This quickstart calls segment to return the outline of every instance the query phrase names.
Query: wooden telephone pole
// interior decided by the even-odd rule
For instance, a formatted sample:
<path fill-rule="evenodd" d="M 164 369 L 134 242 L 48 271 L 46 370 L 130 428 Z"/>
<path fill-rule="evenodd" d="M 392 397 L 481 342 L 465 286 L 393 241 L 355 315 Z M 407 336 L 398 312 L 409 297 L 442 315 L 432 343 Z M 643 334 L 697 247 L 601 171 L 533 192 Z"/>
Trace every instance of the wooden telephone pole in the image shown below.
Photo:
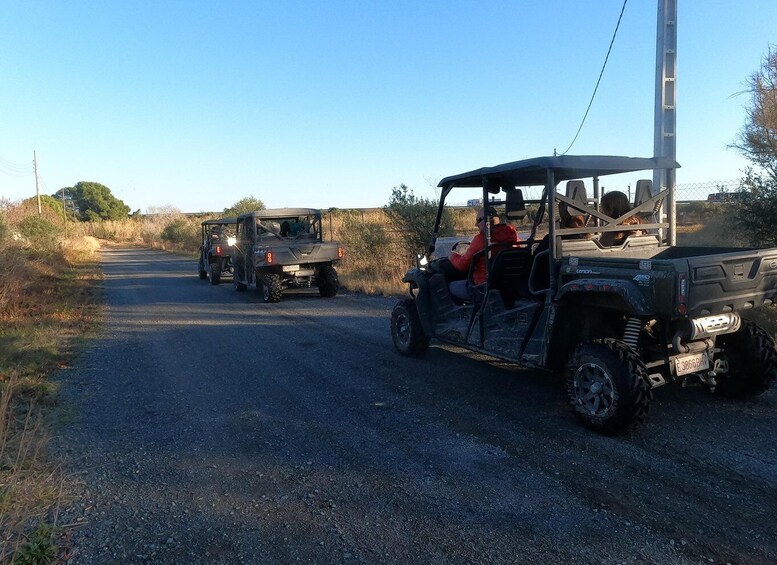
<path fill-rule="evenodd" d="M 34 151 L 34 158 L 33 162 L 34 166 L 34 172 L 36 189 L 38 212 L 39 216 L 42 216 L 42 209 L 39 188 L 39 181 L 37 164 L 36 151 Z"/>

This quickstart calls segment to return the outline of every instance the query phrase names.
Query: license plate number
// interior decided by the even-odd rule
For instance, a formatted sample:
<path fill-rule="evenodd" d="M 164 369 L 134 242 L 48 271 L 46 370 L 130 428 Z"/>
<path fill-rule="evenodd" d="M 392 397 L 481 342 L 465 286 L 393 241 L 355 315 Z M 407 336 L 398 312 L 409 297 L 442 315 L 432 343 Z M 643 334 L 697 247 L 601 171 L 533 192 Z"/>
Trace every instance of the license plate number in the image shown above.
<path fill-rule="evenodd" d="M 282 267 L 283 272 L 294 272 L 299 270 L 300 269 L 300 265 L 290 265 L 286 266 Z"/>
<path fill-rule="evenodd" d="M 677 376 L 680 376 L 705 370 L 709 368 L 709 356 L 705 353 L 686 355 L 674 358 L 675 369 Z"/>

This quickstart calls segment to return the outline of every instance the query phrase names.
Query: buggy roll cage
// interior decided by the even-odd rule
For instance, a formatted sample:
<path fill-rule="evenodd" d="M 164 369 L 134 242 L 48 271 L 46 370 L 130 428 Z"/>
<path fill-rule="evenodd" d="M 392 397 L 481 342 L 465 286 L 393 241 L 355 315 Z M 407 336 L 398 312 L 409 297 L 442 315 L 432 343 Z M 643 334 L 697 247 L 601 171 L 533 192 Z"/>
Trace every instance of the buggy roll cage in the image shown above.
<path fill-rule="evenodd" d="M 639 229 L 660 231 L 659 245 L 673 244 L 675 237 L 675 207 L 674 174 L 666 175 L 668 186 L 659 191 L 651 191 L 653 195 L 618 218 L 612 218 L 599 211 L 599 177 L 645 170 L 667 170 L 668 174 L 680 166 L 674 159 L 666 157 L 640 158 L 620 156 L 591 156 L 563 155 L 533 158 L 480 169 L 444 178 L 437 185 L 442 189 L 434 227 L 428 250 L 429 256 L 434 252 L 443 214 L 445 201 L 452 189 L 464 187 L 473 188 L 482 187 L 482 202 L 487 213 L 489 206 L 505 204 L 506 215 L 525 209 L 526 202 L 539 205 L 527 243 L 534 244 L 538 226 L 543 222 L 547 210 L 549 229 L 548 260 L 550 264 L 550 290 L 555 287 L 554 261 L 561 258 L 562 236 L 622 231 L 621 222 L 636 214 L 656 216 L 664 202 L 668 201 L 666 222 L 641 223 Z M 556 228 L 556 204 L 562 202 L 592 219 L 596 225 L 579 228 Z M 593 207 L 587 196 L 584 202 L 559 193 L 555 190 L 560 182 L 593 177 L 594 189 Z M 520 187 L 544 186 L 540 200 L 524 200 Z M 492 221 L 485 225 L 486 249 L 490 251 L 485 265 L 489 276 L 491 271 L 490 235 Z M 498 201 L 491 196 L 504 192 L 505 198 Z"/>

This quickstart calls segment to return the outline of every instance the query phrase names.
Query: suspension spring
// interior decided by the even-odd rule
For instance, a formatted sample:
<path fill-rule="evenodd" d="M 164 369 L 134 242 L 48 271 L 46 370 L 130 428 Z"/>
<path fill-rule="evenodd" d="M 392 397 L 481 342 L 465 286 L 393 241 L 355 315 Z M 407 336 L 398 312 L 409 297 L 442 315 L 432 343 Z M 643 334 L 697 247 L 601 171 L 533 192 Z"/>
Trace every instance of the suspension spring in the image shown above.
<path fill-rule="evenodd" d="M 632 349 L 637 350 L 638 343 L 642 327 L 642 323 L 640 319 L 636 317 L 631 317 L 626 323 L 623 335 L 623 342 L 630 346 Z"/>

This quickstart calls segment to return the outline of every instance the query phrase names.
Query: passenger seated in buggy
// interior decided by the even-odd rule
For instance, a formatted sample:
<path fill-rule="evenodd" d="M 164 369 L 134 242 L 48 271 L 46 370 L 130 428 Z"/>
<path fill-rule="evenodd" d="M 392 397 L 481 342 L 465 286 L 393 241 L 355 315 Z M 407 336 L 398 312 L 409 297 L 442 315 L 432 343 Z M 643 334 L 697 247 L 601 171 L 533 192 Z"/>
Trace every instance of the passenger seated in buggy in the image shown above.
<path fill-rule="evenodd" d="M 449 283 L 449 291 L 454 298 L 464 301 L 473 300 L 472 286 L 477 286 L 485 283 L 487 275 L 486 266 L 486 253 L 477 254 L 484 250 L 486 245 L 485 232 L 486 225 L 490 215 L 493 219 L 493 225 L 491 229 L 491 244 L 498 243 L 503 243 L 505 248 L 519 241 L 516 230 L 510 224 L 502 224 L 494 208 L 490 207 L 486 209 L 481 208 L 477 210 L 476 225 L 480 231 L 473 238 L 464 254 L 452 252 L 449 257 L 450 263 L 458 280 L 454 280 Z M 474 260 L 472 280 L 467 280 L 467 275 Z M 496 247 L 491 253 L 492 259 L 502 250 Z"/>

